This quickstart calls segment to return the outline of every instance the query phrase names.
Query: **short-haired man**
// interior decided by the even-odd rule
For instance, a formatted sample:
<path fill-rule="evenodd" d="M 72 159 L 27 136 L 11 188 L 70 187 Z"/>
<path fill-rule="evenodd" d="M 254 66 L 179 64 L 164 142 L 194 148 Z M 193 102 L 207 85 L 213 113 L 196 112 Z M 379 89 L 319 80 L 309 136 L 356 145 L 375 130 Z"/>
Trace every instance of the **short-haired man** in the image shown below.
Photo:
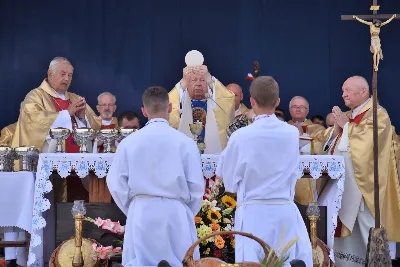
<path fill-rule="evenodd" d="M 158 86 L 148 88 L 142 96 L 143 104 L 142 112 L 149 120 L 141 130 L 123 139 L 119 145 L 107 178 L 107 184 L 115 202 L 118 206 L 127 216 L 127 222 L 124 240 L 122 262 L 123 266 L 156 266 L 161 260 L 165 260 L 172 266 L 180 266 L 187 250 L 197 239 L 197 234 L 194 222 L 194 216 L 200 211 L 204 192 L 204 180 L 202 172 L 200 155 L 196 143 L 184 134 L 169 126 L 168 119 L 172 108 L 169 102 L 168 91 Z M 198 249 L 195 254 L 195 259 L 200 258 Z"/>
<path fill-rule="evenodd" d="M 239 116 L 240 115 L 245 115 L 249 110 L 242 102 L 243 98 L 243 94 L 242 89 L 238 84 L 232 83 L 228 85 L 227 84 L 226 88 L 235 94 L 235 117 Z"/>
<path fill-rule="evenodd" d="M 311 117 L 311 120 L 313 124 L 318 124 L 322 126 L 324 126 L 324 118 L 320 115 L 315 115 Z"/>
<path fill-rule="evenodd" d="M 138 114 L 132 111 L 126 111 L 124 112 L 118 116 L 118 126 L 122 128 L 129 128 L 136 129 L 140 129 L 140 122 Z"/>
<path fill-rule="evenodd" d="M 101 129 L 115 129 L 118 125 L 116 117 L 112 117 L 117 108 L 116 103 L 116 97 L 109 92 L 104 92 L 99 95 L 97 99 L 98 103 L 96 107 L 100 115 L 98 118 L 99 122 L 101 125 Z M 93 151 L 102 152 L 104 151 L 104 145 L 103 141 L 95 140 Z M 115 151 L 116 147 L 112 144 L 112 150 Z"/>
<path fill-rule="evenodd" d="M 294 203 L 294 190 L 296 182 L 300 175 L 298 170 L 299 160 L 299 132 L 297 128 L 277 119 L 274 113 L 280 101 L 278 83 L 270 76 L 261 76 L 254 80 L 250 88 L 250 102 L 256 116 L 253 123 L 234 132 L 230 137 L 227 147 L 220 156 L 216 174 L 223 179 L 226 190 L 233 193 L 237 193 L 237 207 L 235 215 L 235 230 L 251 233 L 262 239 L 276 251 L 283 242 L 286 244 L 295 237 L 300 238 L 288 252 L 289 256 L 288 262 L 293 259 L 303 260 L 307 266 L 312 266 L 312 249 L 306 227 L 297 207 Z M 236 236 L 235 243 L 235 262 L 259 262 L 261 250 L 258 244 L 252 240 Z M 286 231 L 281 241 L 280 236 L 286 227 Z"/>
<path fill-rule="evenodd" d="M 101 129 L 114 128 L 117 126 L 117 118 L 112 116 L 115 112 L 117 107 L 116 104 L 116 97 L 112 94 L 109 92 L 104 92 L 99 95 L 97 99 L 98 103 L 96 107 L 98 112 L 99 112 L 101 121 Z"/>

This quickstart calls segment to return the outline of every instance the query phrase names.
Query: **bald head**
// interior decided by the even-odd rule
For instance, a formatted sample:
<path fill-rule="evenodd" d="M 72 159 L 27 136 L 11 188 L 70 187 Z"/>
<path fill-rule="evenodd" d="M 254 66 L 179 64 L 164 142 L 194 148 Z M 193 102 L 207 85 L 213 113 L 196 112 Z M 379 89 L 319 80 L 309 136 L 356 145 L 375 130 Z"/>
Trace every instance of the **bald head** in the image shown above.
<path fill-rule="evenodd" d="M 360 76 L 354 76 L 349 78 L 348 78 L 344 83 L 342 87 L 342 92 L 343 92 L 342 96 L 346 106 L 352 109 L 356 108 L 368 99 L 370 95 L 369 94 L 369 87 L 368 83 L 366 79 Z"/>
<path fill-rule="evenodd" d="M 335 121 L 334 120 L 333 113 L 329 113 L 326 117 L 326 124 L 329 128 L 330 127 L 334 126 Z"/>
<path fill-rule="evenodd" d="M 235 110 L 237 110 L 240 106 L 241 101 L 242 103 L 243 97 L 242 88 L 237 84 L 233 83 L 230 84 L 225 87 L 235 94 Z"/>

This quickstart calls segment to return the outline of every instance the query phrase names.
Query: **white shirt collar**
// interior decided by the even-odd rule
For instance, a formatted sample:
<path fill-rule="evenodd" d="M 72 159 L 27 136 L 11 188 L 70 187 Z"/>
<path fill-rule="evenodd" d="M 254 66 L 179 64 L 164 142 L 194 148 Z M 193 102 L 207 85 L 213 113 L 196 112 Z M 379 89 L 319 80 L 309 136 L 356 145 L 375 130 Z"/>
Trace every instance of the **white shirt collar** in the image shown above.
<path fill-rule="evenodd" d="M 161 122 L 165 123 L 169 125 L 169 123 L 166 119 L 160 118 L 156 118 L 149 120 L 146 124 L 145 126 L 149 125 L 149 124 Z"/>
<path fill-rule="evenodd" d="M 357 107 L 353 109 L 352 114 L 352 119 L 354 119 L 362 108 L 369 102 L 370 98 L 369 98 L 362 103 L 362 104 Z"/>
<path fill-rule="evenodd" d="M 106 120 L 102 119 L 102 125 L 107 126 L 111 125 L 112 121 L 112 119 L 110 120 Z"/>
<path fill-rule="evenodd" d="M 55 89 L 52 88 L 54 92 L 55 92 L 57 96 L 63 100 L 66 100 L 65 94 L 58 93 Z"/>

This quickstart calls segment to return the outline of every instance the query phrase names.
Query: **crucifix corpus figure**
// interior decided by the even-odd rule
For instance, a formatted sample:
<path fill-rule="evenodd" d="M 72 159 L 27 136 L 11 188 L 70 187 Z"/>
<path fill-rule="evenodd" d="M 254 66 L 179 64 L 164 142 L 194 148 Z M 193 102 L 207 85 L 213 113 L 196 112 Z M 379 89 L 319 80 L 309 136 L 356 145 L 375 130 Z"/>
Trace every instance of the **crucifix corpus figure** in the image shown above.
<path fill-rule="evenodd" d="M 387 111 L 378 105 L 377 88 L 378 68 L 379 62 L 383 57 L 379 36 L 381 27 L 389 23 L 400 15 L 376 14 L 379 9 L 377 0 L 373 0 L 371 8 L 373 15 L 342 15 L 341 20 L 356 20 L 370 26 L 371 42 L 371 50 L 373 54 L 372 97 L 365 103 L 352 108 L 352 114 L 353 122 L 349 123 L 348 128 L 344 127 L 342 132 L 343 136 L 348 136 L 349 144 L 342 145 L 342 150 L 348 149 L 353 151 L 351 161 L 346 162 L 346 180 L 341 209 L 338 216 L 338 226 L 336 230 L 334 247 L 335 253 L 336 266 L 353 267 L 357 266 L 376 267 L 392 267 L 391 258 L 395 258 L 395 242 L 400 242 L 400 233 L 395 225 L 400 219 L 400 189 L 398 185 L 398 175 L 392 147 L 392 128 Z M 358 87 L 363 88 L 368 97 L 369 93 L 368 82 L 364 79 L 358 79 L 362 82 L 357 85 L 348 80 L 343 87 L 343 96 L 352 102 L 352 93 Z M 365 134 L 368 130 L 368 136 L 364 135 L 363 144 L 357 142 L 357 132 L 350 130 L 350 126 L 356 127 L 361 126 Z M 354 151 L 365 148 L 369 148 L 359 155 L 365 155 L 373 149 L 372 157 L 356 156 Z M 371 121 L 371 116 L 373 124 L 366 127 L 362 127 L 363 119 Z M 367 172 L 365 168 L 368 162 L 374 163 Z M 355 120 L 361 115 L 359 123 Z M 338 151 L 340 148 L 342 143 L 338 144 Z M 364 171 L 359 171 L 361 166 Z M 383 24 L 380 20 L 386 20 Z"/>
<path fill-rule="evenodd" d="M 379 60 L 383 60 L 383 55 L 381 46 L 380 37 L 379 36 L 381 27 L 391 22 L 396 16 L 396 14 L 393 14 L 391 18 L 382 23 L 379 19 L 375 19 L 371 22 L 366 21 L 354 15 L 353 14 L 353 18 L 362 23 L 370 26 L 371 42 L 370 50 L 373 55 L 373 57 L 374 69 L 377 73 L 379 64 Z"/>

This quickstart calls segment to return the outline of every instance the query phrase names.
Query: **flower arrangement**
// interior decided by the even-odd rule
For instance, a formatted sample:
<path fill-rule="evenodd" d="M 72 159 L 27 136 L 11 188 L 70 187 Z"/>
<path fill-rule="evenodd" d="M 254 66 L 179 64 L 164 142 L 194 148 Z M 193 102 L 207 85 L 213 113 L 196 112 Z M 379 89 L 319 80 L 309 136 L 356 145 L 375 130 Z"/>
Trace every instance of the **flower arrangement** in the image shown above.
<path fill-rule="evenodd" d="M 0 259 L 0 266 L 6 266 L 6 260 L 4 259 Z"/>
<path fill-rule="evenodd" d="M 103 229 L 107 230 L 121 238 L 117 242 L 122 245 L 123 243 L 123 237 L 125 230 L 125 226 L 121 226 L 119 222 L 114 222 L 109 219 L 104 220 L 99 217 L 95 219 L 89 217 L 85 217 L 84 220 L 90 222 Z M 102 260 L 109 259 L 115 256 L 122 256 L 122 248 L 118 247 L 106 246 L 108 247 L 98 246 L 95 242 L 92 245 L 92 254 L 89 255 L 90 258 L 94 260 Z"/>
<path fill-rule="evenodd" d="M 201 238 L 213 232 L 224 231 L 228 231 L 232 230 L 234 211 L 236 207 L 236 202 L 234 198 L 226 194 L 221 178 L 214 176 L 213 178 L 205 179 L 206 188 L 201 209 L 199 213 L 195 218 L 195 222 L 197 230 L 198 237 Z M 201 257 L 216 257 L 228 263 L 234 263 L 234 250 L 235 244 L 233 235 L 224 236 L 224 237 L 218 235 L 210 238 L 200 244 L 200 251 Z"/>

